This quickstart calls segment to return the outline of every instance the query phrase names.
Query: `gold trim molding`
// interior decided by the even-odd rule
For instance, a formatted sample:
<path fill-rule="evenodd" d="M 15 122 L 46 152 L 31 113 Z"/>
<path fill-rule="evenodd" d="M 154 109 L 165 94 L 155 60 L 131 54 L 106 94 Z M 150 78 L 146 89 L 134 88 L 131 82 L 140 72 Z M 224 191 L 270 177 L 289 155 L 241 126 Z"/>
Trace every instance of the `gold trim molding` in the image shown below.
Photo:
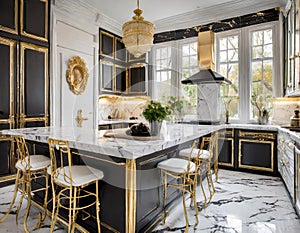
<path fill-rule="evenodd" d="M 87 67 L 85 62 L 82 58 L 78 56 L 73 56 L 75 57 L 70 58 L 68 64 L 68 68 L 66 74 L 67 81 L 69 85 L 70 90 L 75 94 L 78 95 L 82 94 L 85 90 L 86 88 L 89 75 Z"/>

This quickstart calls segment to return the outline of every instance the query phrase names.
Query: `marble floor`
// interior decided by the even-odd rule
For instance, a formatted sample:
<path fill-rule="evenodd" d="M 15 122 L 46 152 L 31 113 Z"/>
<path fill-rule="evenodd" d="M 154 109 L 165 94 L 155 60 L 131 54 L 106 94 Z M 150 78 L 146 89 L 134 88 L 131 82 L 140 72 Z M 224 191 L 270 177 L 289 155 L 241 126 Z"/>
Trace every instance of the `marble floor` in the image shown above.
<path fill-rule="evenodd" d="M 207 207 L 199 213 L 199 224 L 194 230 L 195 218 L 193 209 L 188 208 L 188 212 L 190 223 L 189 232 L 210 233 L 232 233 L 300 233 L 300 220 L 295 213 L 285 188 L 280 178 L 224 170 L 220 170 L 219 175 L 219 180 L 216 184 L 216 192 L 211 202 Z M 159 225 L 152 231 L 156 233 L 162 233 L 173 232 L 180 233 L 184 232 L 185 222 L 183 213 L 182 202 L 179 202 L 170 212 L 165 225 Z M 26 203 L 24 203 L 19 215 L 19 220 L 17 225 L 15 221 L 15 214 L 13 211 L 4 222 L 0 224 L 0 232 L 15 233 L 20 232 L 24 232 L 22 218 L 25 212 Z M 0 188 L 0 218 L 5 211 L 11 199 L 13 186 Z M 33 207 L 30 214 L 28 223 L 29 229 L 33 229 L 37 221 L 38 208 Z M 48 217 L 46 221 L 41 229 L 31 231 L 38 233 L 44 233 L 49 232 L 50 222 Z M 55 228 L 55 233 L 61 233 L 65 232 L 59 224 Z M 202 202 L 202 196 L 200 192 L 197 195 L 197 201 Z"/>

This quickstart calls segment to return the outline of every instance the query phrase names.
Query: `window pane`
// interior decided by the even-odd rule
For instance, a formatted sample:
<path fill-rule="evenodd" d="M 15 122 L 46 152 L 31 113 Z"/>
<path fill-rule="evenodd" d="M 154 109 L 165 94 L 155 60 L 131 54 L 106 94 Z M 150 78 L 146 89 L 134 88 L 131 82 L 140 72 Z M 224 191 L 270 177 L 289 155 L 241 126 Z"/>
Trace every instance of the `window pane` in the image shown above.
<path fill-rule="evenodd" d="M 262 58 L 263 56 L 262 57 L 263 53 L 263 47 L 261 46 L 255 46 L 257 47 L 253 47 L 252 52 L 252 57 L 255 58 Z"/>
<path fill-rule="evenodd" d="M 264 43 L 267 44 L 272 43 L 272 30 L 268 30 L 264 31 Z"/>
<path fill-rule="evenodd" d="M 189 57 L 182 57 L 182 67 L 189 67 Z"/>
<path fill-rule="evenodd" d="M 190 65 L 191 67 L 196 66 L 198 66 L 198 59 L 196 55 L 192 56 L 190 58 Z"/>
<path fill-rule="evenodd" d="M 228 37 L 228 49 L 234 49 L 238 48 L 238 37 L 236 36 L 232 36 L 234 37 Z"/>
<path fill-rule="evenodd" d="M 219 42 L 220 50 L 227 50 L 227 38 L 221 38 Z"/>
<path fill-rule="evenodd" d="M 264 46 L 264 57 L 272 57 L 273 55 L 273 51 L 272 44 Z"/>
<path fill-rule="evenodd" d="M 263 31 L 259 31 L 257 32 L 253 32 L 252 35 L 252 45 L 262 45 L 263 43 Z"/>
<path fill-rule="evenodd" d="M 252 82 L 257 82 L 262 80 L 262 62 L 258 61 L 260 62 L 252 62 Z"/>
<path fill-rule="evenodd" d="M 230 62 L 234 61 L 237 61 L 238 59 L 238 51 L 236 50 L 228 50 L 228 61 L 232 61 Z"/>
<path fill-rule="evenodd" d="M 220 57 L 219 56 L 220 62 L 227 62 L 227 51 L 221 51 L 219 55 Z"/>
<path fill-rule="evenodd" d="M 183 45 L 182 48 L 182 56 L 185 56 L 189 55 L 189 46 L 187 45 Z"/>

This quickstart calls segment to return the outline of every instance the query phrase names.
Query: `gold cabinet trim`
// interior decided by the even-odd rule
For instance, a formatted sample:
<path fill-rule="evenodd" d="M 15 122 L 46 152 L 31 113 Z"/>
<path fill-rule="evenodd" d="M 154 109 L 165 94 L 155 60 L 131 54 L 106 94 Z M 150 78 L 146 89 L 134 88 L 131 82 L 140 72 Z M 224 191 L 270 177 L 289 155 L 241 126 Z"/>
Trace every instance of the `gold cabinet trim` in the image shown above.
<path fill-rule="evenodd" d="M 6 32 L 14 34 L 18 34 L 18 0 L 15 0 L 14 17 L 14 23 L 15 29 L 9 28 L 2 25 L 0 25 L 0 30 L 2 30 Z"/>
<path fill-rule="evenodd" d="M 257 170 L 264 171 L 274 172 L 274 142 L 272 141 L 265 141 L 257 140 L 243 139 L 239 139 L 239 146 L 238 163 L 238 167 L 240 168 L 244 168 Z M 242 161 L 242 155 L 243 157 L 241 150 L 242 146 L 242 142 L 259 143 L 267 144 L 271 144 L 271 168 L 269 167 L 263 167 L 248 165 L 243 165 L 241 159 Z"/>
<path fill-rule="evenodd" d="M 276 133 L 272 133 L 256 132 L 244 132 L 240 130 L 239 129 L 239 133 L 238 136 L 241 137 L 249 137 L 255 139 L 260 139 L 264 140 L 262 139 L 275 140 L 276 138 Z"/>
<path fill-rule="evenodd" d="M 114 59 L 115 55 L 115 42 L 114 38 L 115 36 L 107 32 L 100 30 L 100 36 L 99 40 L 100 42 L 100 46 L 99 51 L 100 49 L 100 55 L 106 57 Z M 113 42 L 112 47 L 113 45 L 112 51 L 113 51 L 112 55 L 108 55 L 103 53 L 102 48 L 103 41 L 102 40 L 102 34 L 107 36 L 111 37 Z"/>
<path fill-rule="evenodd" d="M 44 37 L 35 35 L 27 32 L 24 29 L 24 0 L 20 0 L 20 31 L 21 35 L 35 39 L 45 41 L 47 42 L 48 40 L 48 5 L 48 0 L 40 0 L 40 2 L 44 2 L 45 4 L 45 32 Z"/>
<path fill-rule="evenodd" d="M 49 115 L 48 111 L 49 107 L 48 99 L 49 94 L 49 90 L 48 69 L 48 48 L 43 47 L 23 42 L 21 42 L 21 61 L 20 68 L 21 72 L 20 83 L 20 117 L 20 128 L 24 127 L 24 123 L 26 122 L 39 121 L 44 121 L 46 126 L 47 126 L 49 122 L 48 121 Z M 25 113 L 25 103 L 24 105 L 25 97 L 25 92 L 24 88 L 25 80 L 25 72 L 24 65 L 25 61 L 24 60 L 25 58 L 24 54 L 26 49 L 28 49 L 44 53 L 44 75 L 45 87 L 44 94 L 45 92 L 44 100 L 44 104 L 45 108 L 44 111 L 44 115 L 39 117 L 27 117 Z"/>
<path fill-rule="evenodd" d="M 10 95 L 9 99 L 10 103 L 10 115 L 8 119 L 2 119 L 1 118 L 0 123 L 9 123 L 10 127 L 10 128 L 14 128 L 15 122 L 14 110 L 15 106 L 14 96 L 15 90 L 14 86 L 15 72 L 14 68 L 15 66 L 15 58 L 14 60 L 15 52 L 16 42 L 12 40 L 1 37 L 0 38 L 0 44 L 6 45 L 10 47 L 10 71 L 10 78 L 9 76 L 10 82 Z"/>

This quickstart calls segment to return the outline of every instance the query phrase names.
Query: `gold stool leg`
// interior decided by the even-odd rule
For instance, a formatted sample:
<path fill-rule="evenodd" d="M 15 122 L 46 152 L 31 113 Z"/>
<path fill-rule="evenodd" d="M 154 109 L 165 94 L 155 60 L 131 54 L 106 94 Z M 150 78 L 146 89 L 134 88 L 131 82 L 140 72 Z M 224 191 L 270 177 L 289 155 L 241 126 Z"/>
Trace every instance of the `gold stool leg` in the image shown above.
<path fill-rule="evenodd" d="M 34 229 L 35 230 L 40 228 L 46 217 L 47 213 L 48 196 L 48 192 L 49 184 L 48 186 L 49 181 L 48 183 L 49 176 L 47 172 L 48 171 L 44 171 L 46 172 L 45 179 L 45 193 L 43 207 L 43 214 L 39 213 L 38 218 L 38 222 Z"/>
<path fill-rule="evenodd" d="M 210 202 L 214 194 L 215 190 L 213 182 L 212 175 L 210 167 L 210 164 L 208 164 L 207 171 L 207 175 L 208 187 L 210 192 L 210 196 L 209 200 Z"/>
<path fill-rule="evenodd" d="M 21 195 L 18 206 L 16 212 L 16 223 L 18 223 L 18 217 L 21 207 L 22 206 L 24 197 L 26 193 L 26 173 L 25 175 L 22 171 L 22 176 L 20 180 L 21 182 Z"/>
<path fill-rule="evenodd" d="M 24 218 L 24 229 L 26 233 L 30 233 L 29 232 L 27 224 L 27 220 L 29 215 L 31 204 L 31 175 L 29 171 L 23 176 L 25 176 L 26 190 L 28 200 L 27 201 L 27 205 L 26 212 Z"/>
<path fill-rule="evenodd" d="M 76 207 L 77 201 L 77 189 L 78 188 L 74 187 L 73 200 L 72 216 L 71 231 L 73 233 L 75 231 L 76 215 L 76 211 L 77 205 Z"/>
<path fill-rule="evenodd" d="M 97 223 L 98 233 L 102 232 L 101 231 L 100 218 L 100 204 L 99 200 L 98 187 L 98 179 L 96 182 L 96 204 L 95 202 L 96 208 L 96 213 Z"/>
<path fill-rule="evenodd" d="M 69 198 L 69 222 L 68 229 L 68 233 L 71 233 L 72 227 L 72 206 L 73 202 L 72 204 L 73 198 L 73 189 L 71 186 L 69 190 L 70 193 L 69 194 L 68 200 Z"/>
<path fill-rule="evenodd" d="M 186 207 L 185 196 L 184 197 L 185 192 L 186 191 L 182 190 L 182 194 L 183 206 L 185 218 L 186 223 L 185 232 L 186 233 L 188 232 L 189 223 L 187 213 Z"/>
<path fill-rule="evenodd" d="M 204 199 L 204 203 L 201 209 L 207 208 L 206 207 L 207 203 L 207 199 L 203 185 L 202 177 L 203 179 L 202 174 L 202 170 L 200 173 L 200 177 L 199 181 L 200 179 L 200 184 Z"/>
<path fill-rule="evenodd" d="M 53 233 L 55 224 L 56 224 L 56 222 L 58 211 L 58 204 L 56 202 L 56 194 L 55 189 L 54 182 L 51 176 L 51 180 L 52 196 L 52 212 L 51 217 L 52 221 L 50 231 L 50 233 Z"/>
<path fill-rule="evenodd" d="M 167 215 L 166 206 L 166 197 L 167 193 L 166 195 L 167 189 L 167 175 L 164 171 L 163 174 L 163 202 L 164 214 L 164 218 L 162 222 L 163 226 L 165 223 Z"/>
<path fill-rule="evenodd" d="M 194 227 L 195 229 L 196 227 L 197 226 L 199 222 L 198 217 L 198 210 L 196 198 L 197 181 L 197 175 L 195 175 L 194 178 L 194 183 L 192 193 L 193 191 L 193 197 L 194 205 L 196 213 L 196 223 Z"/>
<path fill-rule="evenodd" d="M 15 202 L 18 190 L 19 181 L 20 177 L 19 179 L 20 174 L 20 170 L 17 171 L 17 172 L 15 184 L 14 189 L 14 193 L 13 198 L 9 207 L 5 214 L 0 219 L 0 223 L 2 223 L 7 217 L 11 211 L 12 208 Z"/>

